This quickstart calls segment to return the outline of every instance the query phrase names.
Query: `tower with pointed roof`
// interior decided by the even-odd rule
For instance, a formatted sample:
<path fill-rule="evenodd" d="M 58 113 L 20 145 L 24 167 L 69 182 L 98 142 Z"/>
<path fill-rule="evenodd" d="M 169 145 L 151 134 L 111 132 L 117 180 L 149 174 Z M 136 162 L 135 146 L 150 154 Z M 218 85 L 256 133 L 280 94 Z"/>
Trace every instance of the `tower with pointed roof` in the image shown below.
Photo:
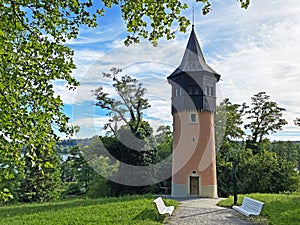
<path fill-rule="evenodd" d="M 172 87 L 173 140 L 172 167 L 172 185 L 171 194 L 175 197 L 181 197 L 196 196 L 216 198 L 217 194 L 216 166 L 215 151 L 215 141 L 214 118 L 216 107 L 216 83 L 220 80 L 220 75 L 216 72 L 206 63 L 194 30 L 194 25 L 193 25 L 187 46 L 181 63 L 177 69 L 167 78 Z"/>

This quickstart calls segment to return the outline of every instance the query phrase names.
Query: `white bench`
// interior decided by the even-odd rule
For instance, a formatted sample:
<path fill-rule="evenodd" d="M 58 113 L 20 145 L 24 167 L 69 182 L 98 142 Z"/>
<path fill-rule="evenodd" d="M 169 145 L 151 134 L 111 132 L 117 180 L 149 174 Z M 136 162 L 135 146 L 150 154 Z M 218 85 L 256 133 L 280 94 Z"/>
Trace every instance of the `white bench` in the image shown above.
<path fill-rule="evenodd" d="M 163 215 L 164 214 L 169 214 L 171 216 L 173 212 L 174 208 L 174 206 L 167 206 L 169 207 L 165 206 L 165 205 L 161 197 L 156 198 L 153 202 L 155 203 L 155 204 L 157 208 L 159 213 Z"/>
<path fill-rule="evenodd" d="M 243 201 L 241 206 L 236 206 L 235 204 L 232 208 L 241 213 L 247 216 L 254 215 L 260 215 L 261 211 L 263 207 L 264 203 L 248 197 L 244 197 Z"/>

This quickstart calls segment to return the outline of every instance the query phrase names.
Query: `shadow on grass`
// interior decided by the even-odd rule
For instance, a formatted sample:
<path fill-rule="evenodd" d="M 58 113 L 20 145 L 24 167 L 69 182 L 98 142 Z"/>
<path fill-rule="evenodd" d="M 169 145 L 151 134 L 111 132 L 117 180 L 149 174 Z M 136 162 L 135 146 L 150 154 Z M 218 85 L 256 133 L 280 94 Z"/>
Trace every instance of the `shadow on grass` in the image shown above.
<path fill-rule="evenodd" d="M 162 223 L 165 217 L 165 216 L 159 214 L 155 208 L 153 206 L 153 209 L 145 209 L 138 214 L 138 215 L 133 218 L 133 220 L 144 221 L 149 221 L 160 222 Z M 145 223 L 146 225 L 146 222 Z"/>
<path fill-rule="evenodd" d="M 79 199 L 65 200 L 56 202 L 40 203 L 28 203 L 5 206 L 0 206 L 0 218 L 8 218 L 25 215 L 32 214 L 36 214 L 45 212 L 50 211 L 54 213 L 58 211 L 81 207 L 96 206 L 113 203 L 124 202 L 129 202 L 134 201 L 140 199 L 152 199 L 152 196 L 127 196 L 125 197 L 114 197 L 110 198 L 92 199 Z"/>

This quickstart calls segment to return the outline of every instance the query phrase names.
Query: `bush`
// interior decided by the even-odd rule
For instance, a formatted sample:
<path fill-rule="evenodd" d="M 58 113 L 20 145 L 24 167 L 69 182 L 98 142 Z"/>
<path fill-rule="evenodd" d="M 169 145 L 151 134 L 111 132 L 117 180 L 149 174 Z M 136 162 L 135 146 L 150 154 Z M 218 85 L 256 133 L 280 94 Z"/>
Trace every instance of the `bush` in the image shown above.
<path fill-rule="evenodd" d="M 258 154 L 250 156 L 242 163 L 239 164 L 237 170 L 237 175 L 239 182 L 239 193 L 254 193 L 258 192 L 263 193 L 276 193 L 288 191 L 296 191 L 299 186 L 299 176 L 298 172 L 294 170 L 294 167 L 292 163 L 278 156 L 274 153 L 267 151 L 265 151 Z"/>

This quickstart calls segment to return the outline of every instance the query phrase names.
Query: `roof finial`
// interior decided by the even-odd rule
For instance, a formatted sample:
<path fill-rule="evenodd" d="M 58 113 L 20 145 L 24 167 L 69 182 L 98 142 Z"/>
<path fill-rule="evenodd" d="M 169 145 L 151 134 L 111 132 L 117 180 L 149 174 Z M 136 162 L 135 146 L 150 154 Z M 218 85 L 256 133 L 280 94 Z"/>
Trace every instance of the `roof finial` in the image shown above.
<path fill-rule="evenodd" d="M 192 29 L 194 29 L 194 22 L 195 18 L 193 17 L 195 17 L 194 6 L 193 4 L 193 7 L 192 14 L 193 12 L 192 17 Z"/>

